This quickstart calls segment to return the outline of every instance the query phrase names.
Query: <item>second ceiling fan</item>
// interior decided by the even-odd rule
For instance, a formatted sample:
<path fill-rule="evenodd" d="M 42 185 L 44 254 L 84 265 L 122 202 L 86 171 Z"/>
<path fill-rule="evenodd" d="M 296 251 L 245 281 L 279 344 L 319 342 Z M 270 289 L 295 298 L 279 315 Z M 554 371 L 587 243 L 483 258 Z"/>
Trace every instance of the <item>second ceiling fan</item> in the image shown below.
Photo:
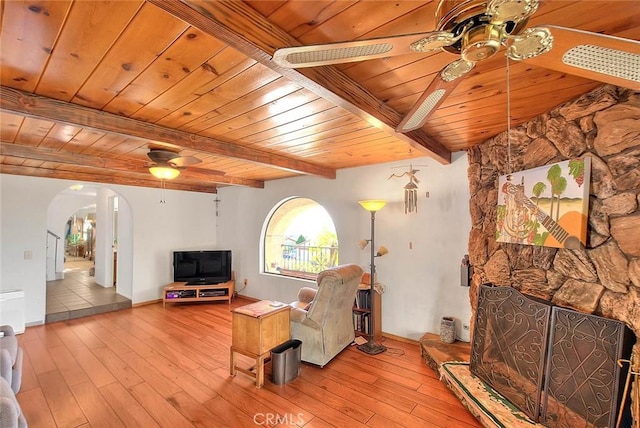
<path fill-rule="evenodd" d="M 175 178 L 179 175 L 181 170 L 189 166 L 201 163 L 200 159 L 194 156 L 182 156 L 177 152 L 160 148 L 151 148 L 147 154 L 148 158 L 154 163 L 149 168 L 150 173 L 156 177 L 165 180 L 169 180 Z"/>
<path fill-rule="evenodd" d="M 528 21 L 538 8 L 541 0 L 440 0 L 436 10 L 436 31 L 362 40 L 285 48 L 275 50 L 273 60 L 279 65 L 290 68 L 299 68 L 346 63 L 422 52 L 426 53 L 441 49 L 460 56 L 441 70 L 397 127 L 395 131 L 404 133 L 423 126 L 430 114 L 435 111 L 476 63 L 492 57 L 504 46 L 508 58 L 565 73 L 633 89 L 640 89 L 640 42 L 596 33 L 551 25 L 527 28 Z"/>

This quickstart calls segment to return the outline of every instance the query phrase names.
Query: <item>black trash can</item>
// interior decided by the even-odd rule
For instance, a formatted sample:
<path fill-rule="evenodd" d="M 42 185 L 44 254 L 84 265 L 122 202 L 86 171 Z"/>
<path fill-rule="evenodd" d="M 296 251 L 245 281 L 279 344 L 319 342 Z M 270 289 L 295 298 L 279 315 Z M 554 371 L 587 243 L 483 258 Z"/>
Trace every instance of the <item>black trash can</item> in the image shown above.
<path fill-rule="evenodd" d="M 294 340 L 290 340 L 276 347 L 271 350 L 272 376 L 272 383 L 278 385 L 287 383 L 298 377 L 300 371 L 301 355 L 301 349 L 302 341 L 295 339 Z"/>

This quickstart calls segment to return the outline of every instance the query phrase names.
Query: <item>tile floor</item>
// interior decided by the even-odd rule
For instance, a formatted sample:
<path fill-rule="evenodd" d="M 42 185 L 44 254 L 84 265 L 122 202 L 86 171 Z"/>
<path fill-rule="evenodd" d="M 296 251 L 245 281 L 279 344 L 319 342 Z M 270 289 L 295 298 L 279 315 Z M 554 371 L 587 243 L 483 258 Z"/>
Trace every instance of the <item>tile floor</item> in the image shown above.
<path fill-rule="evenodd" d="M 46 314 L 45 323 L 67 320 L 131 307 L 131 300 L 117 294 L 115 287 L 105 288 L 95 283 L 94 277 L 89 275 L 89 269 L 93 266 L 93 262 L 81 258 L 67 257 L 64 272 L 64 280 L 47 281 Z"/>

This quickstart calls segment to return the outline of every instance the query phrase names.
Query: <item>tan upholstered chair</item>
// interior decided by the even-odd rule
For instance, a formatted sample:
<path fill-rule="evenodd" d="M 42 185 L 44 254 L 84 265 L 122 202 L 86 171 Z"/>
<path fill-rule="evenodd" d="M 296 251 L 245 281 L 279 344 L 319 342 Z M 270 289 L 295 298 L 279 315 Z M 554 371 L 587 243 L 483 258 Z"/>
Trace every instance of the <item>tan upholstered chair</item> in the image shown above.
<path fill-rule="evenodd" d="M 363 271 L 357 264 L 345 264 L 319 273 L 316 280 L 317 290 L 307 287 L 302 288 L 298 295 L 298 301 L 292 303 L 291 320 L 291 337 L 302 341 L 301 360 L 307 362 L 318 365 L 322 367 L 353 341 L 355 337 L 352 310 L 357 290 Z"/>

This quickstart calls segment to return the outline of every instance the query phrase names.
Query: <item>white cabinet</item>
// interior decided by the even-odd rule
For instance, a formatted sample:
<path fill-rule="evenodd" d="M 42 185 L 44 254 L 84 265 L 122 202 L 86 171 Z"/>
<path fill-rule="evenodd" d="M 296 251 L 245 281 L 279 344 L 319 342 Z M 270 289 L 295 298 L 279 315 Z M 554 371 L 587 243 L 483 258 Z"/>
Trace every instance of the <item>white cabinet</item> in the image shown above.
<path fill-rule="evenodd" d="M 0 290 L 0 325 L 10 325 L 16 334 L 24 333 L 25 329 L 25 315 L 24 290 Z"/>

